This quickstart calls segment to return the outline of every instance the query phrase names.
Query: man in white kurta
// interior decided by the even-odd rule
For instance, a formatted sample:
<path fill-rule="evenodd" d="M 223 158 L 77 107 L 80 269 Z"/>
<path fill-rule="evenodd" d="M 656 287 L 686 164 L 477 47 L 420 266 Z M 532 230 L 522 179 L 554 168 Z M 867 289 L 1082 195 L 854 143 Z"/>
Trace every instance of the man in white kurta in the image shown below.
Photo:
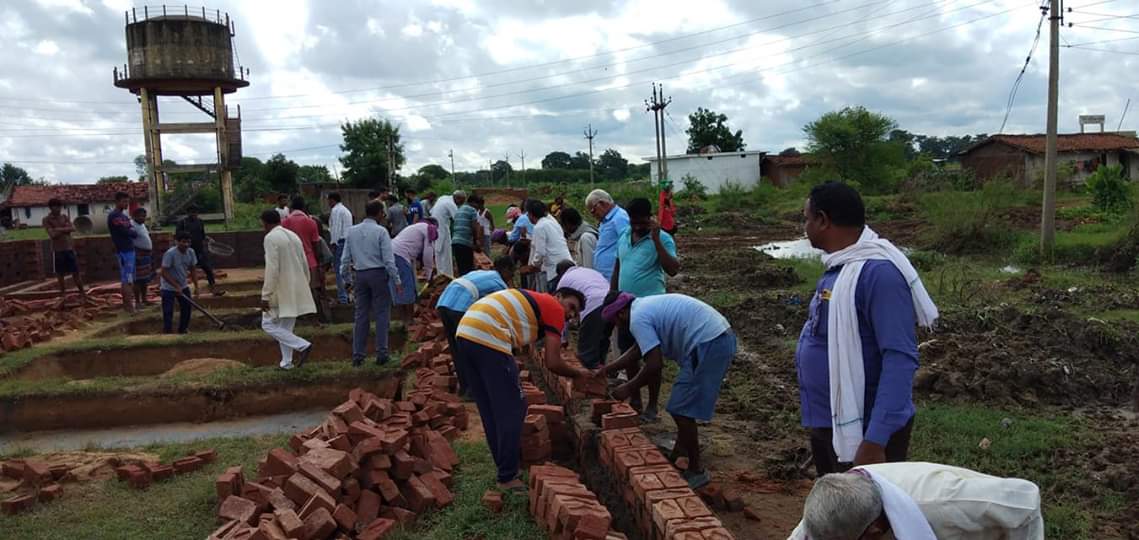
<path fill-rule="evenodd" d="M 462 191 L 455 191 L 453 195 L 439 197 L 435 203 L 431 206 L 430 217 L 435 219 L 437 223 L 439 236 L 434 245 L 436 266 L 438 273 L 454 276 L 453 259 L 451 247 L 451 228 L 454 218 L 458 211 L 458 207 L 466 201 L 466 194 Z"/>
<path fill-rule="evenodd" d="M 266 233 L 263 243 L 265 255 L 265 270 L 261 301 L 263 330 L 279 342 L 282 358 L 279 365 L 283 369 L 292 369 L 294 352 L 301 353 L 295 367 L 302 366 L 313 348 L 311 343 L 293 333 L 296 317 L 317 312 L 309 286 L 310 273 L 302 242 L 296 234 L 280 225 L 280 216 L 274 209 L 262 213 L 262 220 Z"/>
<path fill-rule="evenodd" d="M 861 466 L 846 473 L 830 474 L 819 480 L 805 502 L 804 518 L 788 540 L 833 540 L 841 538 L 934 538 L 941 540 L 1043 540 L 1044 530 L 1038 487 L 1032 482 L 1014 478 L 1000 478 L 957 467 L 921 462 L 901 462 Z M 810 534 L 810 530 L 831 532 Z"/>

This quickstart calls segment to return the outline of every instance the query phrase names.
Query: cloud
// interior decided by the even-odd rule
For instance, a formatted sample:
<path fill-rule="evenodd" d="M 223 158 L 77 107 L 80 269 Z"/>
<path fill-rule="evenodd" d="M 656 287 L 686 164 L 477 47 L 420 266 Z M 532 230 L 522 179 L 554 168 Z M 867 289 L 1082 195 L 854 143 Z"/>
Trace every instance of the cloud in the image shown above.
<path fill-rule="evenodd" d="M 665 128 L 671 150 L 683 148 L 688 114 L 701 106 L 727 114 L 732 128 L 741 129 L 750 149 L 776 151 L 803 143 L 802 126 L 827 111 L 859 104 L 894 117 L 902 129 L 936 135 L 993 132 L 1000 127 L 1010 86 L 1031 44 L 1039 14 L 1030 0 L 963 2 L 944 0 L 819 0 L 704 0 L 571 0 L 416 0 L 384 3 L 382 11 L 369 0 L 342 0 L 333 8 L 310 0 L 247 0 L 227 3 L 236 28 L 235 46 L 242 65 L 250 69 L 251 86 L 227 97 L 227 103 L 242 110 L 245 153 L 264 159 L 282 150 L 300 162 L 336 166 L 341 122 L 380 115 L 402 125 L 408 150 L 406 174 L 427 163 L 446 163 L 453 148 L 457 169 L 485 167 L 487 162 L 525 151 L 529 167 L 550 151 L 585 151 L 582 133 L 588 123 L 598 131 L 594 149 L 615 148 L 633 160 L 654 153 L 653 119 L 642 111 L 652 82 L 662 83 L 672 99 Z M 143 151 L 139 107 L 133 95 L 112 85 L 111 70 L 127 61 L 122 14 L 134 4 L 122 1 L 17 0 L 0 5 L 0 32 L 6 36 L 0 56 L 0 161 L 14 160 L 37 177 L 69 182 L 89 182 L 106 175 L 133 174 L 132 158 Z M 1062 50 L 1061 130 L 1075 130 L 1078 113 L 1104 113 L 1113 127 L 1128 95 L 1116 76 L 1139 68 L 1139 57 L 1073 49 Z M 1024 80 L 1005 132 L 1043 131 L 1047 40 L 1045 35 Z M 167 155 L 189 161 L 210 159 L 214 144 L 207 138 L 163 138 Z M 207 121 L 208 117 L 175 97 L 161 99 L 162 121 Z M 1105 38 L 1079 26 L 1063 30 L 1071 43 Z M 1139 115 L 1130 115 L 1123 129 L 1139 127 Z"/>

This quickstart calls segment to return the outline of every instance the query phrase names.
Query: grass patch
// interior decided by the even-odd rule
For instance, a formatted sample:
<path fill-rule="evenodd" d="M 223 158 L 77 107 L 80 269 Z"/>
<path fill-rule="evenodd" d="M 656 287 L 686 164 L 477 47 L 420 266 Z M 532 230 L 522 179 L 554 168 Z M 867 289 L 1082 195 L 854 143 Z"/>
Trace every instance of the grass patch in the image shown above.
<path fill-rule="evenodd" d="M 95 482 L 84 484 L 66 484 L 63 498 L 51 504 L 37 506 L 32 512 L 10 517 L 0 517 L 0 525 L 6 538 L 43 539 L 74 538 L 120 540 L 164 538 L 206 538 L 216 527 L 214 479 L 228 466 L 243 465 L 247 471 L 256 471 L 256 463 L 270 448 L 286 445 L 287 436 L 265 436 L 259 437 L 212 439 L 194 442 L 152 445 L 134 450 L 157 454 L 165 462 L 205 448 L 215 448 L 218 453 L 218 460 L 196 472 L 153 484 L 147 491 L 134 490 L 117 481 Z"/>
<path fill-rule="evenodd" d="M 1071 417 L 1034 417 L 1015 412 L 994 410 L 978 407 L 935 404 L 925 404 L 918 408 L 910 460 L 950 464 L 997 476 L 1022 478 L 1035 482 L 1041 489 L 1048 538 L 1089 539 L 1092 524 L 1089 508 L 1093 501 L 1081 501 L 1067 496 L 1053 496 L 1054 488 L 1088 481 L 1079 477 L 1080 471 L 1055 469 L 1052 462 L 1054 451 L 1063 448 L 1076 448 L 1096 444 L 1096 437 L 1083 422 Z M 978 444 L 986 437 L 993 443 L 988 450 L 982 450 Z M 1000 425 L 1005 417 L 1013 420 L 1007 429 Z"/>

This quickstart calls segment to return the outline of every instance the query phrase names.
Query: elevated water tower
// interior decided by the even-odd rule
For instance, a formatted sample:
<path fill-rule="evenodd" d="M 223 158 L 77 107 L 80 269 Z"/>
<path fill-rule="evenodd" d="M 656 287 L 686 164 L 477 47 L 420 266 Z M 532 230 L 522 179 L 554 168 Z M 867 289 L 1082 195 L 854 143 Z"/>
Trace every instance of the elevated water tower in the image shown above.
<path fill-rule="evenodd" d="M 240 167 L 241 148 L 240 109 L 231 117 L 225 104 L 225 96 L 249 85 L 241 66 L 235 66 L 233 46 L 234 26 L 226 12 L 183 6 L 150 6 L 129 10 L 125 15 L 128 64 L 114 70 L 114 84 L 137 95 L 141 105 L 146 155 L 149 171 L 149 193 L 155 214 L 161 219 L 171 217 L 183 211 L 190 199 L 172 201 L 163 209 L 161 195 L 171 190 L 168 174 L 198 172 L 220 179 L 225 221 L 233 220 L 234 202 L 231 170 Z M 217 157 L 214 163 L 163 165 L 162 134 L 215 133 Z M 159 96 L 181 98 L 210 117 L 211 121 L 166 123 L 160 121 L 158 101 Z"/>

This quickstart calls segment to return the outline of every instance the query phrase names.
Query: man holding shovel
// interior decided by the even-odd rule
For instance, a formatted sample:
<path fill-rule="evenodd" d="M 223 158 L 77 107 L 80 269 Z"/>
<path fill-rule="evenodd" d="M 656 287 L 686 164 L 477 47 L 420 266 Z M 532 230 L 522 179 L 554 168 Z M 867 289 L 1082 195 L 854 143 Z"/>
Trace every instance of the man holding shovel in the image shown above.
<path fill-rule="evenodd" d="M 191 235 L 186 231 L 176 233 L 176 245 L 168 249 L 162 257 L 162 264 L 158 271 L 161 280 L 160 288 L 163 318 L 163 333 L 168 334 L 172 333 L 174 304 L 176 298 L 180 309 L 178 334 L 187 334 L 191 316 L 190 289 L 186 286 L 188 278 L 193 284 L 194 295 L 198 295 L 198 284 L 195 267 L 198 263 L 195 251 L 191 247 Z"/>

